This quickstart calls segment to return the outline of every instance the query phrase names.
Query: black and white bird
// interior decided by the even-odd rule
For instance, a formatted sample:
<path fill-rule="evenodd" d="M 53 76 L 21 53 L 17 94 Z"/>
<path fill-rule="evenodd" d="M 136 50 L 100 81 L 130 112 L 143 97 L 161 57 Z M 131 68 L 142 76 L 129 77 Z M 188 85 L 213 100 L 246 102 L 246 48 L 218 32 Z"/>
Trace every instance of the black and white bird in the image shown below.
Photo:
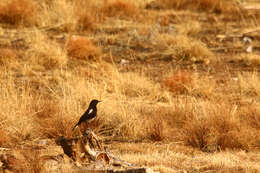
<path fill-rule="evenodd" d="M 95 119 L 97 114 L 97 107 L 96 107 L 99 102 L 102 102 L 100 101 L 94 99 L 94 100 L 91 101 L 87 110 L 86 111 L 81 117 L 78 122 L 73 128 L 72 130 L 74 130 L 74 129 L 82 124 L 85 124 L 89 123 Z"/>

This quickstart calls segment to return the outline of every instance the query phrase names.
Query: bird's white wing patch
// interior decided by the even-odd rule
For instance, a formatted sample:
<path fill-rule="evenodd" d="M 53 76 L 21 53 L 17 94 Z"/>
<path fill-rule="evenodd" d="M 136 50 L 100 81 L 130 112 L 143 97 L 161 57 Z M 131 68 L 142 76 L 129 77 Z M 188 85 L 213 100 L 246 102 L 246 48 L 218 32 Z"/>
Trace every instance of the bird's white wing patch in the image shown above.
<path fill-rule="evenodd" d="M 88 113 L 89 114 L 93 112 L 93 109 L 90 109 Z"/>

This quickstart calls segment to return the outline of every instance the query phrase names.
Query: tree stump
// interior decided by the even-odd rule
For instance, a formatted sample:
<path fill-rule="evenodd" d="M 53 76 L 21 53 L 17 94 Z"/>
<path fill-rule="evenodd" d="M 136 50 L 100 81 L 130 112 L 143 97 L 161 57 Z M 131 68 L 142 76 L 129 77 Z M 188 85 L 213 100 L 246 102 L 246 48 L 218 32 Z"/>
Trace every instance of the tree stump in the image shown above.
<path fill-rule="evenodd" d="M 77 167 L 80 167 L 80 170 L 93 173 L 145 173 L 147 169 L 138 167 L 132 164 L 122 160 L 111 153 L 108 148 L 103 146 L 101 142 L 92 130 L 88 129 L 85 133 L 79 136 L 72 138 L 66 138 L 62 136 L 56 139 L 56 143 L 61 146 L 65 154 L 70 158 L 71 158 Z"/>

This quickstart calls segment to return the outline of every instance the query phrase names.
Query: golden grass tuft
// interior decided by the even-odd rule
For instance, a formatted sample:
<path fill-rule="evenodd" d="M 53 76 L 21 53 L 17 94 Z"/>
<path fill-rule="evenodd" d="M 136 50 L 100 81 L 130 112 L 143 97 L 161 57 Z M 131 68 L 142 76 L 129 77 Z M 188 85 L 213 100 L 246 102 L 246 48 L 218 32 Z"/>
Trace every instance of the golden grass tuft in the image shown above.
<path fill-rule="evenodd" d="M 234 109 L 230 110 L 226 107 L 222 105 L 216 105 L 216 107 L 211 107 L 211 111 L 207 111 L 207 116 L 203 115 L 205 107 L 202 107 L 201 114 L 194 113 L 194 112 L 189 115 L 186 121 L 184 121 L 183 129 L 183 133 L 182 135 L 183 139 L 186 144 L 200 149 L 207 152 L 213 152 L 228 149 L 239 149 L 248 150 L 252 146 L 257 145 L 257 139 L 254 139 L 255 133 L 256 131 L 252 130 L 253 134 L 249 134 L 248 125 L 244 122 L 240 122 L 240 119 L 235 117 L 237 113 L 235 115 Z"/>
<path fill-rule="evenodd" d="M 5 3 L 4 5 L 0 6 L 0 23 L 4 23 L 14 25 L 22 25 L 29 26 L 34 24 L 35 22 L 35 6 L 33 1 L 29 0 L 12 0 L 10 1 Z"/>
<path fill-rule="evenodd" d="M 180 10 L 183 9 L 201 10 L 204 11 L 220 13 L 237 13 L 239 9 L 239 8 L 236 1 L 234 0 L 227 1 L 223 0 L 214 0 L 216 1 L 208 0 L 193 0 L 192 2 L 188 0 L 158 0 L 159 4 L 164 8 L 172 8 Z"/>
<path fill-rule="evenodd" d="M 191 37 L 196 38 L 199 34 L 199 33 L 202 29 L 201 25 L 198 21 L 188 20 L 189 21 L 184 21 L 186 22 L 179 24 L 181 25 L 176 25 L 176 29 L 177 28 L 179 33 L 182 35 L 190 36 Z"/>
<path fill-rule="evenodd" d="M 95 31 L 96 28 L 98 24 L 101 20 L 103 16 L 102 15 L 101 10 L 100 10 L 104 4 L 104 2 L 100 1 L 89 0 L 89 1 L 80 0 L 76 2 L 75 3 L 75 13 L 77 17 L 77 29 L 80 31 Z M 82 8 L 83 7 L 85 8 Z"/>
<path fill-rule="evenodd" d="M 257 73 L 258 72 L 247 72 L 239 74 L 238 73 L 239 88 L 241 93 L 242 93 L 246 96 L 260 96 L 260 79 Z"/>
<path fill-rule="evenodd" d="M 3 93 L 1 93 L 2 101 L 0 105 L 1 109 L 1 115 L 2 129 L 5 129 L 6 134 L 10 137 L 10 145 L 16 145 L 23 141 L 26 141 L 36 137 L 35 128 L 32 117 L 31 118 L 32 113 L 28 107 L 27 103 L 32 103 L 32 98 L 30 92 L 32 91 L 31 89 L 23 86 L 19 84 L 18 78 L 14 80 L 13 75 L 7 72 L 1 73 L 1 78 L 6 80 L 1 80 L 1 84 Z"/>
<path fill-rule="evenodd" d="M 22 155 L 22 154 L 15 153 L 15 155 L 3 154 L 2 156 L 2 153 L 0 157 L 2 164 L 3 162 L 3 171 L 6 172 L 25 172 L 27 168 L 26 161 L 25 163 L 25 159 Z"/>
<path fill-rule="evenodd" d="M 28 151 L 28 149 L 24 151 L 21 151 L 21 155 L 24 157 L 21 157 L 21 161 L 25 162 L 24 164 L 24 168 L 23 172 L 43 172 L 44 168 L 43 167 L 43 159 L 40 158 L 40 151 L 38 150 L 33 149 L 29 149 Z"/>
<path fill-rule="evenodd" d="M 176 71 L 172 76 L 166 77 L 163 81 L 163 86 L 164 86 L 170 90 L 172 92 L 182 94 L 189 93 L 189 91 L 193 83 L 193 79 L 191 73 L 190 73 L 186 71 Z"/>
<path fill-rule="evenodd" d="M 161 34 L 159 37 L 160 43 L 161 41 L 163 46 L 164 45 L 168 48 L 162 53 L 164 54 L 172 56 L 174 60 L 181 61 L 190 61 L 196 63 L 203 63 L 208 64 L 213 56 L 213 53 L 209 50 L 205 44 L 200 41 L 196 40 L 195 40 L 184 35 L 174 35 L 174 36 L 166 34 Z"/>
<path fill-rule="evenodd" d="M 113 17 L 132 17 L 136 15 L 138 11 L 138 9 L 135 5 L 135 4 L 129 1 L 119 0 L 109 0 L 104 3 L 104 5 L 101 10 L 104 14 L 104 16 Z"/>
<path fill-rule="evenodd" d="M 260 111 L 259 107 L 256 106 L 258 105 L 249 105 L 251 106 L 243 107 L 241 110 L 239 114 L 240 117 L 242 121 L 246 122 L 249 126 L 257 130 L 259 130 L 260 128 Z"/>
<path fill-rule="evenodd" d="M 42 137 L 49 138 L 55 138 L 60 136 L 71 137 L 72 135 L 72 123 L 71 125 L 72 119 L 68 119 L 64 116 L 60 114 L 51 114 L 50 117 L 44 118 L 37 118 L 36 121 L 39 127 L 38 128 L 39 132 Z"/>
<path fill-rule="evenodd" d="M 55 138 L 59 136 L 63 136 L 70 137 L 72 136 L 72 126 L 71 121 L 72 123 L 72 118 L 68 118 L 66 113 L 63 114 L 60 107 L 59 107 L 57 102 L 50 100 L 47 99 L 41 103 L 41 102 L 36 105 L 35 105 L 36 110 L 35 111 L 37 112 L 34 116 L 35 121 L 38 125 L 38 129 L 40 136 L 48 138 Z"/>
<path fill-rule="evenodd" d="M 193 90 L 189 93 L 195 96 L 203 97 L 207 98 L 212 99 L 222 94 L 216 92 L 216 88 L 217 89 L 219 85 L 217 83 L 216 79 L 212 78 L 211 77 L 207 75 L 203 75 L 198 73 L 193 73 L 192 75 L 193 83 L 191 89 Z"/>
<path fill-rule="evenodd" d="M 5 147 L 10 146 L 11 143 L 12 145 L 12 141 L 10 140 L 12 140 L 9 135 L 5 130 L 6 129 L 2 129 L 1 127 L 0 132 L 0 147 Z"/>
<path fill-rule="evenodd" d="M 2 164 L 2 167 L 1 167 L 4 172 L 26 172 L 30 173 L 37 172 L 42 172 L 43 170 L 42 163 L 42 159 L 40 159 L 40 153 L 38 149 L 26 148 L 22 150 L 20 149 L 16 149 L 12 151 L 1 153 L 0 159 Z"/>
<path fill-rule="evenodd" d="M 147 132 L 149 136 L 148 137 L 150 136 L 150 140 L 155 141 L 162 141 L 166 139 L 167 139 L 167 135 L 166 131 L 168 130 L 165 130 L 170 128 L 168 127 L 167 127 L 166 123 L 163 118 L 159 114 L 160 114 L 158 111 L 158 114 L 147 118 L 149 122 L 149 127 L 147 128 L 148 132 Z"/>
<path fill-rule="evenodd" d="M 35 70 L 40 70 L 40 71 L 57 69 L 62 67 L 66 65 L 68 59 L 66 54 L 62 47 L 56 42 L 52 40 L 51 40 L 42 33 L 40 32 L 35 32 L 33 39 L 29 39 L 30 43 L 28 50 L 25 51 L 25 56 L 27 59 L 27 61 L 34 65 Z"/>
<path fill-rule="evenodd" d="M 101 54 L 101 50 L 97 47 L 94 44 L 91 40 L 85 37 L 79 36 L 72 36 L 68 41 L 66 44 L 66 47 L 68 55 L 73 58 L 83 60 L 96 60 L 100 55 Z"/>
<path fill-rule="evenodd" d="M 37 7 L 38 13 L 41 15 L 37 15 L 37 26 L 43 27 L 46 28 L 52 28 L 56 31 L 71 32 L 75 31 L 77 29 L 77 25 L 78 17 L 76 13 L 75 3 L 70 1 L 62 0 L 60 1 L 43 1 L 37 2 Z"/>
<path fill-rule="evenodd" d="M 122 95 L 124 95 L 128 97 L 148 97 L 152 98 L 156 88 L 152 86 L 156 85 L 150 80 L 143 76 L 141 76 L 135 73 L 131 73 L 131 72 L 129 73 L 125 73 L 120 76 L 118 76 L 119 78 L 118 84 L 116 84 L 117 86 L 114 85 L 115 89 L 120 89 L 117 91 L 120 91 Z"/>
<path fill-rule="evenodd" d="M 8 48 L 0 48 L 0 65 L 8 66 L 12 64 L 13 62 L 14 64 L 14 62 L 18 56 L 15 50 Z"/>
<path fill-rule="evenodd" d="M 244 64 L 248 66 L 260 66 L 260 56 L 259 54 L 251 53 L 247 54 L 249 53 L 245 54 L 241 54 L 238 58 L 238 60 L 242 62 Z"/>
<path fill-rule="evenodd" d="M 89 30 L 93 30 L 95 27 L 95 23 L 94 23 L 95 21 L 94 16 L 89 13 L 90 12 L 84 11 L 86 12 L 79 12 L 79 19 L 77 23 L 79 24 L 79 30 L 84 30 L 82 31 Z"/>

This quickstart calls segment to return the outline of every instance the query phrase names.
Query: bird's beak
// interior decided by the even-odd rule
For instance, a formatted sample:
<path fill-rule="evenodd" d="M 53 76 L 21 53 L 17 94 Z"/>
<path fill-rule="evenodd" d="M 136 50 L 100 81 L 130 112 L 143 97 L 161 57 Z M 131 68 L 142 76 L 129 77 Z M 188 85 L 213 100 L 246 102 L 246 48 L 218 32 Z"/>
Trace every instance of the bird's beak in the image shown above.
<path fill-rule="evenodd" d="M 103 101 L 99 101 L 97 102 L 101 102 Z"/>

